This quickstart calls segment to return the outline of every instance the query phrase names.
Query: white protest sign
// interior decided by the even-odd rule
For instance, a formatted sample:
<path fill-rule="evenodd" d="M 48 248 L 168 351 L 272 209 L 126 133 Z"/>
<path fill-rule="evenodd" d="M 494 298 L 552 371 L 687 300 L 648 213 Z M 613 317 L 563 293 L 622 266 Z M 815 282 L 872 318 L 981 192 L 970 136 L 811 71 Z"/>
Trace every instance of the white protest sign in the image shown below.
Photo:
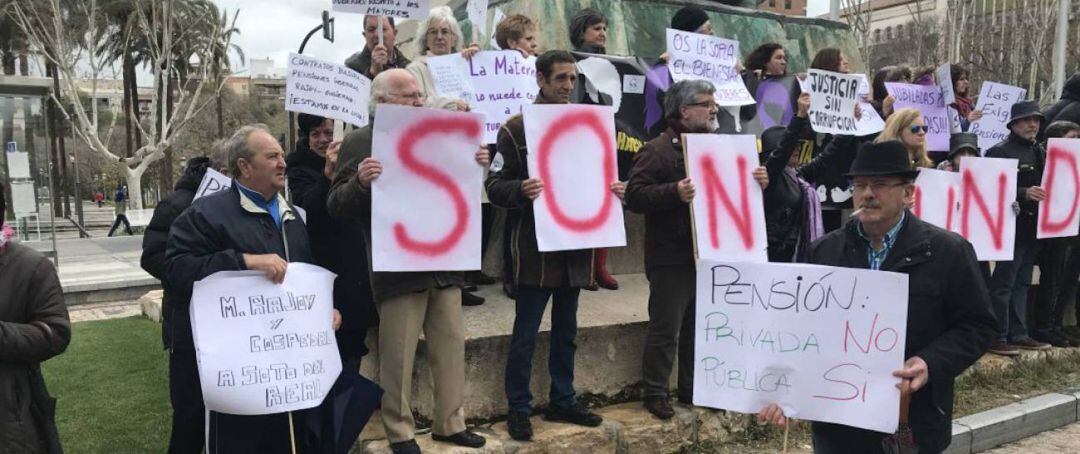
<path fill-rule="evenodd" d="M 903 367 L 907 325 L 908 275 L 900 273 L 800 264 L 718 262 L 704 259 L 697 266 L 694 392 L 694 405 L 755 414 L 770 404 L 778 404 L 789 418 L 835 423 L 892 434 L 898 426 L 900 395 L 893 372 Z"/>
<path fill-rule="evenodd" d="M 947 107 L 948 110 L 950 129 L 953 134 L 963 132 L 963 126 L 961 120 L 960 115 L 958 110 L 952 106 Z"/>
<path fill-rule="evenodd" d="M 889 94 L 895 97 L 894 111 L 906 108 L 915 108 L 923 114 L 925 124 L 928 128 L 926 135 L 927 151 L 948 151 L 951 128 L 949 123 L 948 112 L 940 87 L 887 82 L 886 87 Z"/>
<path fill-rule="evenodd" d="M 871 88 L 865 75 L 859 74 L 860 79 L 859 92 L 859 103 L 861 116 L 857 121 L 857 131 L 856 135 L 863 136 L 874 134 L 883 130 L 885 123 L 876 110 L 870 102 Z"/>
<path fill-rule="evenodd" d="M 767 241 L 762 190 L 759 184 L 753 177 L 753 170 L 758 167 L 756 137 L 749 135 L 685 134 L 684 139 L 687 176 L 695 182 L 697 191 L 692 203 L 692 212 L 697 256 L 702 259 L 756 262 L 768 262 Z"/>
<path fill-rule="evenodd" d="M 685 80 L 706 80 L 712 82 L 716 90 L 715 97 L 718 104 L 722 106 L 740 106 L 756 103 L 747 89 L 739 72 L 735 70 L 740 54 L 738 41 L 707 35 L 671 29 L 667 29 L 668 68 L 673 80 L 677 82 Z"/>
<path fill-rule="evenodd" d="M 386 16 L 404 19 L 424 20 L 428 16 L 430 9 L 430 0 L 332 0 L 332 10 L 337 12 L 354 13 L 377 16 Z"/>
<path fill-rule="evenodd" d="M 951 66 L 948 62 L 936 68 L 935 73 L 936 84 L 942 88 L 944 101 L 946 105 L 950 105 L 956 102 L 954 88 L 952 83 Z"/>
<path fill-rule="evenodd" d="M 804 86 L 809 89 L 810 97 L 809 119 L 814 131 L 819 133 L 853 135 L 858 132 L 858 128 L 854 113 L 859 97 L 859 86 L 862 78 L 858 75 L 849 75 L 814 69 L 810 69 Z"/>
<path fill-rule="evenodd" d="M 344 66 L 297 54 L 290 54 L 286 86 L 285 110 L 295 112 L 300 112 L 343 121 L 361 127 L 367 125 L 369 120 L 368 106 L 370 101 L 370 80 L 355 71 Z"/>
<path fill-rule="evenodd" d="M 471 25 L 476 31 L 474 36 L 486 36 L 487 23 L 486 20 L 489 1 L 487 0 L 468 0 L 466 9 Z"/>
<path fill-rule="evenodd" d="M 988 81 L 982 83 L 980 94 L 975 109 L 983 112 L 983 117 L 970 124 L 968 132 L 975 133 L 979 138 L 979 147 L 983 154 L 990 148 L 1006 139 L 1009 134 L 1009 130 L 1006 126 L 1011 115 L 1011 108 L 1014 103 L 1021 101 L 1026 97 L 1026 89 Z"/>
<path fill-rule="evenodd" d="M 371 246 L 373 271 L 420 271 L 479 270 L 481 265 L 481 194 L 483 183 L 483 169 L 474 158 L 481 145 L 482 116 L 478 114 L 383 104 L 378 104 L 372 142 L 373 156 L 383 164 L 383 173 L 372 184 Z"/>
<path fill-rule="evenodd" d="M 435 83 L 436 90 L 440 96 L 450 97 L 467 101 L 472 101 L 475 90 L 469 76 L 469 65 L 467 60 L 459 53 L 429 57 L 426 61 Z"/>
<path fill-rule="evenodd" d="M 958 230 L 956 219 L 958 218 L 959 202 L 961 178 L 959 173 L 933 169 L 921 169 L 915 181 L 914 205 L 912 211 L 919 218 L 938 227 L 952 231 Z"/>
<path fill-rule="evenodd" d="M 32 178 L 29 162 L 29 152 L 6 152 L 8 171 L 8 178 L 12 180 L 21 179 L 28 179 Z"/>
<path fill-rule="evenodd" d="M 506 18 L 505 14 L 500 8 L 496 8 L 493 15 L 492 24 L 492 29 L 490 35 L 490 47 L 497 50 L 501 48 L 498 43 L 496 39 L 495 32 L 499 23 Z"/>
<path fill-rule="evenodd" d="M 24 217 L 19 215 L 24 215 L 38 212 L 38 208 L 35 193 L 35 189 L 33 181 L 12 181 L 10 186 L 12 197 L 11 205 L 16 217 Z M 4 213 L 0 213 L 1 218 Z"/>
<path fill-rule="evenodd" d="M 535 104 L 524 107 L 524 122 L 526 141 L 528 145 L 527 161 L 530 178 L 539 178 L 545 185 L 540 195 L 533 203 L 538 250 L 545 252 L 623 246 L 627 245 L 622 203 L 610 189 L 610 185 L 618 180 L 614 110 L 609 106 Z"/>
<path fill-rule="evenodd" d="M 332 324 L 334 274 L 318 266 L 302 263 L 289 263 L 283 284 L 278 285 L 266 278 L 262 272 L 244 271 L 219 272 L 195 283 L 192 294 L 190 312 L 193 338 L 196 348 L 203 399 L 208 410 L 237 415 L 272 414 L 311 408 L 320 404 L 338 378 L 342 368 Z"/>
<path fill-rule="evenodd" d="M 1046 163 L 1041 186 L 1047 193 L 1046 199 L 1039 203 L 1039 219 L 1037 233 L 1037 238 L 1069 237 L 1080 233 L 1080 217 L 1077 212 L 1080 207 L 1080 139 L 1050 138 L 1047 145 Z"/>
<path fill-rule="evenodd" d="M 538 90 L 534 57 L 525 58 L 519 51 L 484 51 L 476 54 L 468 63 L 467 75 L 476 91 L 469 103 L 473 111 L 481 113 L 485 115 L 484 144 L 492 144 L 496 142 L 498 132 L 503 122 L 510 117 L 521 112 L 522 106 L 533 104 Z"/>
<path fill-rule="evenodd" d="M 194 196 L 193 201 L 208 195 L 225 190 L 230 188 L 232 183 L 232 179 L 211 168 L 207 168 L 206 172 L 198 187 Z"/>
<path fill-rule="evenodd" d="M 971 243 L 974 248 L 979 261 L 1008 261 L 1013 259 L 1015 242 L 1016 217 L 1011 204 L 1016 200 L 1018 163 L 1017 159 L 985 158 L 968 157 L 960 160 L 960 171 L 961 175 L 959 233 Z"/>

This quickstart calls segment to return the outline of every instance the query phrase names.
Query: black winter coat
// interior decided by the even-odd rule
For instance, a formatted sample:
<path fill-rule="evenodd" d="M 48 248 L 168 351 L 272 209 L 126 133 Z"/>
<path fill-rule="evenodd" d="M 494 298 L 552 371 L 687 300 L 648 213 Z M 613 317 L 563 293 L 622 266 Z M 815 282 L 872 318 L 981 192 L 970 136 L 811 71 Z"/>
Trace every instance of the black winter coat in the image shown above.
<path fill-rule="evenodd" d="M 337 274 L 334 287 L 334 306 L 342 315 L 342 324 L 337 333 L 339 351 L 344 359 L 362 357 L 367 351 L 364 342 L 368 326 L 377 326 L 377 314 L 374 309 L 363 239 L 357 234 L 361 229 L 357 220 L 348 218 L 336 219 L 331 217 L 327 208 L 327 202 L 331 181 L 324 175 L 325 159 L 310 149 L 306 138 L 302 138 L 287 159 L 287 178 L 293 205 L 306 210 L 306 224 L 315 263 Z"/>
<path fill-rule="evenodd" d="M 1014 133 L 1010 134 L 1005 140 L 987 150 L 985 156 L 993 158 L 1009 158 L 1018 160 L 1017 192 L 1016 199 L 1021 209 L 1016 222 L 1016 234 L 1018 240 L 1028 241 L 1035 239 L 1039 203 L 1028 199 L 1026 195 L 1027 188 L 1041 185 L 1045 159 L 1045 151 L 1039 143 L 1022 138 Z"/>
<path fill-rule="evenodd" d="M 290 262 L 314 263 L 305 226 L 283 198 L 279 195 L 279 208 L 283 225 L 278 227 L 269 213 L 261 209 L 241 194 L 235 181 L 231 188 L 196 200 L 174 223 L 171 229 L 167 248 L 165 272 L 170 315 L 173 321 L 170 327 L 173 349 L 193 350 L 189 310 L 193 283 L 220 271 L 246 270 L 243 254 L 276 254 Z"/>
<path fill-rule="evenodd" d="M 1080 72 L 1070 77 L 1066 83 L 1060 100 L 1044 112 L 1045 120 L 1042 125 L 1043 131 L 1051 122 L 1063 120 L 1080 124 Z"/>
<path fill-rule="evenodd" d="M 658 137 L 648 142 L 635 156 L 625 194 L 627 208 L 636 213 L 644 214 L 646 227 L 645 236 L 645 265 L 647 269 L 671 266 L 694 266 L 694 251 L 690 204 L 681 200 L 677 188 L 677 183 L 687 177 L 681 135 L 670 128 Z"/>
<path fill-rule="evenodd" d="M 165 279 L 165 260 L 169 231 L 174 221 L 190 206 L 210 162 L 208 158 L 194 158 L 189 163 L 184 173 L 176 184 L 173 192 L 159 202 L 145 231 L 142 246 L 141 267 L 154 277 L 161 281 L 164 291 L 162 305 L 162 332 L 163 344 L 166 349 L 170 348 L 172 343 L 171 334 L 172 315 L 170 309 L 168 285 Z"/>
<path fill-rule="evenodd" d="M 943 451 L 950 443 L 955 378 L 983 355 L 997 335 L 997 323 L 989 308 L 989 295 L 972 246 L 960 236 L 927 223 L 907 212 L 904 225 L 880 269 L 909 275 L 909 295 L 905 357 L 920 356 L 928 365 L 929 383 L 913 395 L 910 408 L 909 422 L 921 452 L 934 453 Z M 867 242 L 857 232 L 858 221 L 853 221 L 811 245 L 807 262 L 824 265 L 868 269 Z M 881 439 L 884 434 L 840 425 L 814 422 L 812 427 L 815 434 L 842 441 L 853 452 L 881 452 Z"/>
<path fill-rule="evenodd" d="M 40 363 L 63 352 L 70 342 L 71 332 L 68 314 L 56 269 L 48 259 L 33 249 L 19 244 L 10 244 L 0 248 L 0 452 L 26 454 L 57 453 L 61 451 L 55 423 L 56 400 L 48 395 L 45 382 L 39 368 Z"/>

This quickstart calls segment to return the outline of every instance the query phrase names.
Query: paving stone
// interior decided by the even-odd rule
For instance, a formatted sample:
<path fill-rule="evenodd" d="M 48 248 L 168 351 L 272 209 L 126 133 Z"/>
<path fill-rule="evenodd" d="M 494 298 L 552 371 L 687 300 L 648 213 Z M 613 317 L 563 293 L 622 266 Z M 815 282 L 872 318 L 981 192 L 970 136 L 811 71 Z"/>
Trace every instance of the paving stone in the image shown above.
<path fill-rule="evenodd" d="M 618 453 L 671 453 L 693 444 L 697 415 L 693 412 L 684 408 L 676 408 L 676 416 L 666 421 L 660 420 L 644 409 L 642 402 L 633 402 L 611 406 L 596 411 L 608 421 L 621 423 Z"/>
<path fill-rule="evenodd" d="M 704 408 L 694 407 L 691 411 L 695 412 L 698 421 L 697 442 L 725 442 L 734 434 L 743 432 L 750 425 L 752 416 L 738 413 Z M 686 408 L 680 405 L 676 406 Z"/>
<path fill-rule="evenodd" d="M 605 421 L 601 427 L 593 428 L 561 423 L 548 422 L 537 416 L 531 419 L 534 432 L 533 440 L 529 442 L 520 442 L 512 439 L 507 432 L 505 422 L 501 422 L 492 426 L 492 430 L 501 439 L 506 454 L 561 454 L 568 453 L 599 454 L 616 453 L 618 446 L 618 432 L 622 429 L 621 424 L 611 421 Z"/>

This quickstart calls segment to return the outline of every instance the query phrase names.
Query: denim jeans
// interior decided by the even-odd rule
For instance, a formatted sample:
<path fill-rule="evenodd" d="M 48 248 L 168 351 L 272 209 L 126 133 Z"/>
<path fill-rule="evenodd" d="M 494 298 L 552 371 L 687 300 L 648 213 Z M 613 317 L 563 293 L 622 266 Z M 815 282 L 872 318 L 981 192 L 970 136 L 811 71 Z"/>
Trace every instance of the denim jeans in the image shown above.
<path fill-rule="evenodd" d="M 1037 250 L 1037 244 L 1034 238 L 1022 238 L 1018 233 L 1014 251 L 1014 261 L 997 262 L 993 271 L 989 287 L 991 300 L 994 312 L 999 324 L 999 339 L 1007 342 L 1027 338 L 1028 334 L 1025 326 L 1028 297 Z"/>
<path fill-rule="evenodd" d="M 531 413 L 533 396 L 530 390 L 530 381 L 532 370 L 532 362 L 538 331 L 549 299 L 552 299 L 550 346 L 548 365 L 551 381 L 549 396 L 550 405 L 563 408 L 571 407 L 576 404 L 576 395 L 573 388 L 575 345 L 579 288 L 562 287 L 558 288 L 519 287 L 517 291 L 516 312 L 509 355 L 505 372 L 505 387 L 510 411 Z"/>

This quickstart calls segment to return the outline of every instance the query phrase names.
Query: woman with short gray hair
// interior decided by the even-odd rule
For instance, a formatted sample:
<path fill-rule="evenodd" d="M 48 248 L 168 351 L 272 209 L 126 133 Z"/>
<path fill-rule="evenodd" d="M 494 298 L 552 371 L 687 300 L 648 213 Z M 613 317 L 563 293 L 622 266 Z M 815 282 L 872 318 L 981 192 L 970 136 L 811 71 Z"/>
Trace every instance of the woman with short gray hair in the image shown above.
<path fill-rule="evenodd" d="M 461 52 L 463 57 L 469 59 L 479 51 L 479 46 L 474 43 L 462 50 L 463 37 L 460 26 L 449 7 L 441 6 L 432 9 L 428 18 L 421 23 L 418 32 L 417 46 L 420 56 L 407 66 L 406 70 L 413 74 L 419 83 L 421 89 L 421 93 L 425 98 L 437 95 L 434 78 L 428 66 L 427 59 L 433 56 L 441 56 Z"/>

